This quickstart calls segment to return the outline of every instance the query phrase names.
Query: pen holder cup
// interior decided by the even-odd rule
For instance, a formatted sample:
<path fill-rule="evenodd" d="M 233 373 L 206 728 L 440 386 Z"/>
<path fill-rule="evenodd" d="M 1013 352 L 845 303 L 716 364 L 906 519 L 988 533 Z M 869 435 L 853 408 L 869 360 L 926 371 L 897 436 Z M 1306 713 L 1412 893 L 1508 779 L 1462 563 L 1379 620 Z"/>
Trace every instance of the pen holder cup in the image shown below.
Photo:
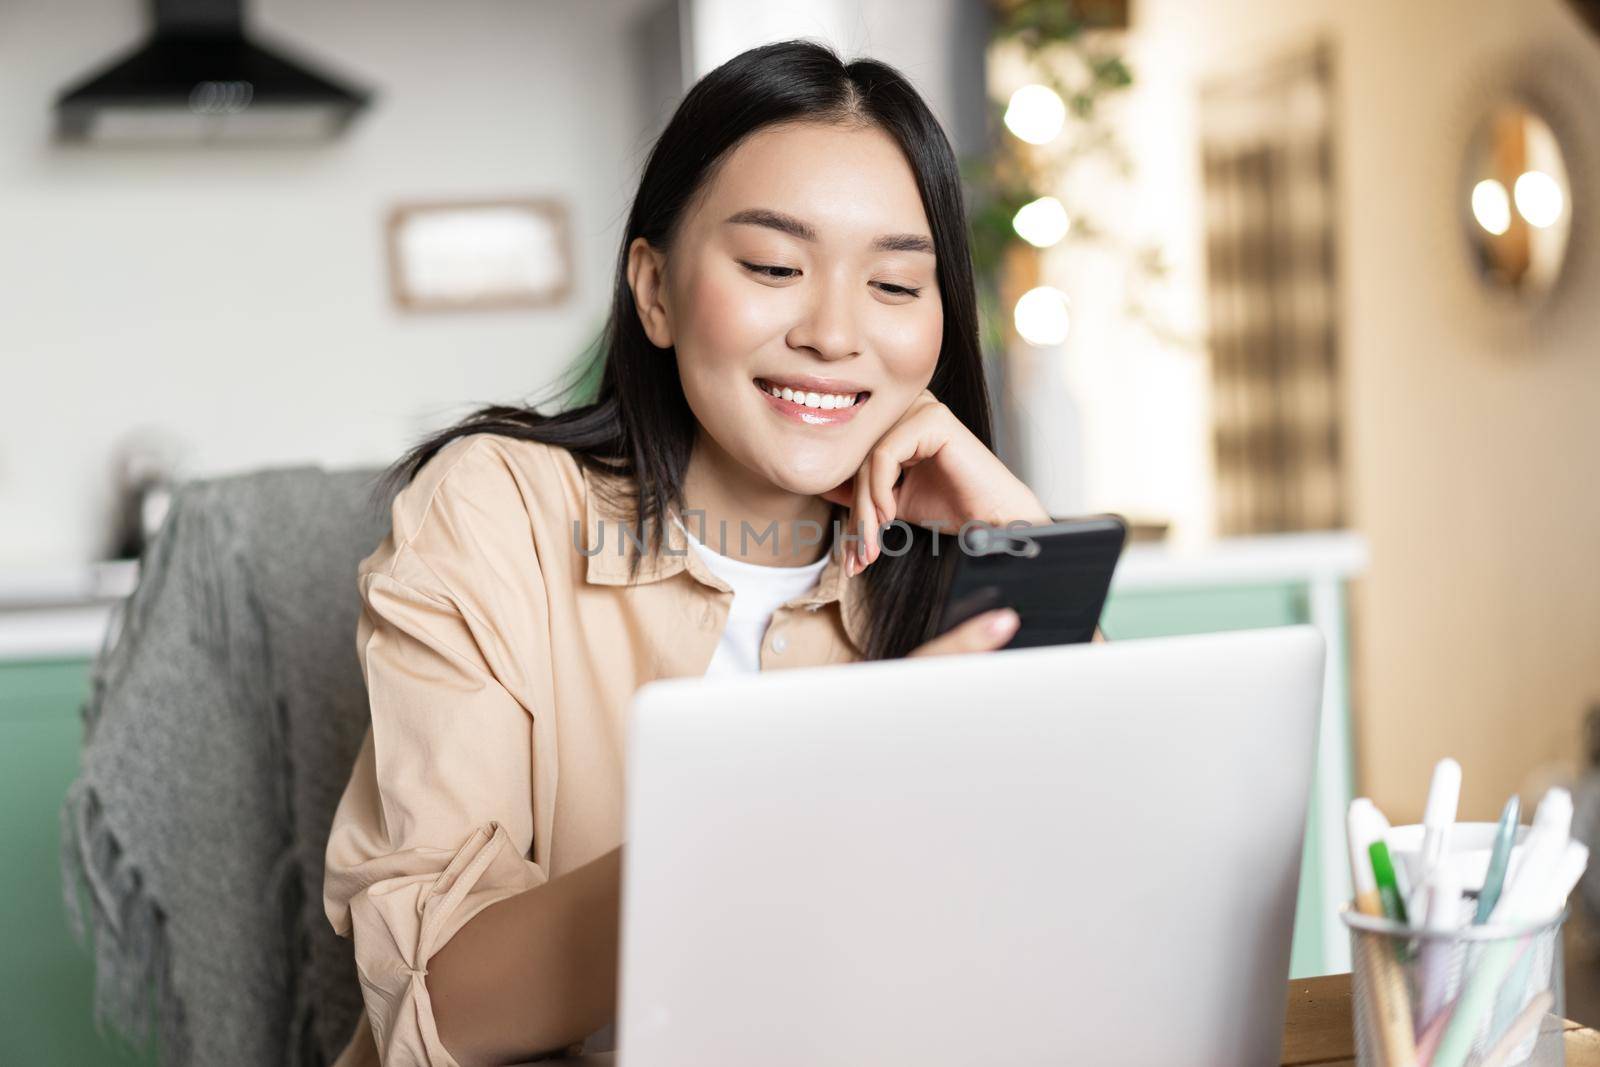
<path fill-rule="evenodd" d="M 1347 904 L 1340 912 L 1351 938 L 1353 1010 L 1357 1067 L 1564 1067 L 1564 989 L 1561 930 L 1569 912 L 1540 923 L 1467 925 L 1452 930 L 1427 930 L 1360 913 Z M 1461 902 L 1464 912 L 1476 907 L 1470 896 Z"/>

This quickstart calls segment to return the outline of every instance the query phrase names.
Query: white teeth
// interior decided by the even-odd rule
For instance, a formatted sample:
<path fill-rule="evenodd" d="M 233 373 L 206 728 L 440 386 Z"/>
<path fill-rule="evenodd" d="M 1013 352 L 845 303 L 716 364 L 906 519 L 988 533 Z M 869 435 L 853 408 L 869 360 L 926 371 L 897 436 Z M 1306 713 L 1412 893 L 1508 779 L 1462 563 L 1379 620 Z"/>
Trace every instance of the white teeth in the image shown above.
<path fill-rule="evenodd" d="M 787 386 L 780 387 L 774 384 L 770 384 L 764 388 L 771 395 L 808 407 L 823 410 L 831 410 L 852 407 L 857 401 L 861 394 L 833 394 L 799 391 Z"/>

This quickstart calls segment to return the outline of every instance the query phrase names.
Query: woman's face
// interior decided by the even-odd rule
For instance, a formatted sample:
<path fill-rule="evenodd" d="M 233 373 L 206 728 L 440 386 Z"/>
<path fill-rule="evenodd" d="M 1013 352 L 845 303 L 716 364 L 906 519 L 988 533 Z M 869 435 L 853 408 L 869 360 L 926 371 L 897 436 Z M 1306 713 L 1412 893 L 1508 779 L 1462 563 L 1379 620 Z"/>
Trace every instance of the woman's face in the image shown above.
<path fill-rule="evenodd" d="M 663 258 L 639 238 L 630 251 L 629 276 L 647 334 L 658 347 L 674 347 L 684 393 L 705 434 L 723 453 L 774 485 L 798 494 L 820 494 L 853 476 L 868 451 L 929 383 L 940 351 L 943 321 L 930 228 L 912 171 L 893 138 L 875 127 L 796 124 L 762 129 L 734 148 L 685 216 L 669 254 Z"/>

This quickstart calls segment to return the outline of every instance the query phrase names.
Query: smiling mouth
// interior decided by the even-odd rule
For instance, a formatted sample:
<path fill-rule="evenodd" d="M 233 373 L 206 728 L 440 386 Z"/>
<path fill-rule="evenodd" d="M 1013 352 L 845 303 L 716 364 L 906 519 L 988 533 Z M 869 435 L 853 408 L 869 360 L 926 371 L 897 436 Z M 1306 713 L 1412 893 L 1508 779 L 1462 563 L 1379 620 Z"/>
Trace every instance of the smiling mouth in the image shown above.
<path fill-rule="evenodd" d="M 851 393 L 829 393 L 798 390 L 757 377 L 753 382 L 757 388 L 769 395 L 809 409 L 828 411 L 858 407 L 865 403 L 871 394 L 867 391 Z"/>

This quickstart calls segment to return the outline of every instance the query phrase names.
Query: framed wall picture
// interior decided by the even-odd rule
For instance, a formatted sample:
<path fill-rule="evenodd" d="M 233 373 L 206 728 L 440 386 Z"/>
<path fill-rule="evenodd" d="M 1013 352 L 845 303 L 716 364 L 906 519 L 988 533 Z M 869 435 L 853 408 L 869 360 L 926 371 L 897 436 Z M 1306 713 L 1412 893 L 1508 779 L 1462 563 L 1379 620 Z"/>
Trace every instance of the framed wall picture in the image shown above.
<path fill-rule="evenodd" d="M 396 205 L 389 213 L 386 229 L 388 267 L 393 300 L 400 309 L 413 312 L 545 308 L 565 302 L 572 289 L 572 257 L 567 211 L 559 201 L 543 198 L 505 198 L 497 199 L 412 202 Z"/>

